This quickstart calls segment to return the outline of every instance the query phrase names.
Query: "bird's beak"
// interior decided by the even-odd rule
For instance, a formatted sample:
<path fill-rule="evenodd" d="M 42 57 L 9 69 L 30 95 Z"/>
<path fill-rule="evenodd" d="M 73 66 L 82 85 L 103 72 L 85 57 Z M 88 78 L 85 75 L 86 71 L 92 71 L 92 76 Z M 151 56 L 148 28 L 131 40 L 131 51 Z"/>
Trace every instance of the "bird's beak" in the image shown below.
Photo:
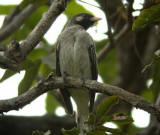
<path fill-rule="evenodd" d="M 97 17 L 92 17 L 90 20 L 94 22 L 97 22 L 102 19 Z"/>

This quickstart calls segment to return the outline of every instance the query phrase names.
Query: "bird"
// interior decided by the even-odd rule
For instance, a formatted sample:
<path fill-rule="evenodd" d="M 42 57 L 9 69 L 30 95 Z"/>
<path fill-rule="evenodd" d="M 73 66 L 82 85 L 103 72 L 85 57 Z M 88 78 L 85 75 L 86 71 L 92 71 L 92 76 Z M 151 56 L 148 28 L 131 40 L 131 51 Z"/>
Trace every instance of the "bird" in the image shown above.
<path fill-rule="evenodd" d="M 86 79 L 95 80 L 97 80 L 98 74 L 97 60 L 96 55 L 96 51 L 94 42 L 92 38 L 87 31 L 88 28 L 92 26 L 95 22 L 97 22 L 102 19 L 101 18 L 93 16 L 93 15 L 86 13 L 80 13 L 71 18 L 71 19 L 62 32 L 59 36 L 57 41 L 56 48 L 56 75 L 62 77 L 71 76 L 76 78 L 80 78 L 85 82 Z M 77 106 L 77 111 L 76 118 L 77 124 L 81 135 L 85 130 L 85 132 L 89 131 L 89 127 L 86 126 L 85 123 L 87 120 L 89 115 L 93 110 L 95 96 L 95 92 L 92 91 L 92 92 L 84 88 L 79 89 L 77 88 L 63 88 L 65 89 L 60 89 L 62 95 L 66 106 L 67 110 L 68 113 L 73 114 L 73 110 L 72 103 L 70 97 L 72 97 L 75 102 Z"/>

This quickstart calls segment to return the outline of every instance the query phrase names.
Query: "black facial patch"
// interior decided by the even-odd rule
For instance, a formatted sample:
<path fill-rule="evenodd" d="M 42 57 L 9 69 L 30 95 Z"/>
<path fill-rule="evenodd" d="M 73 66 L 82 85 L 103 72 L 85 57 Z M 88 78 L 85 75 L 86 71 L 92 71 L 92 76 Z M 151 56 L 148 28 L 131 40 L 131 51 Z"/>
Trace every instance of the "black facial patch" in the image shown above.
<path fill-rule="evenodd" d="M 83 13 L 76 15 L 73 19 L 74 23 L 77 24 L 78 24 L 84 27 L 84 29 L 87 29 L 94 24 L 94 21 L 91 21 L 91 18 L 95 16 L 85 13 Z"/>

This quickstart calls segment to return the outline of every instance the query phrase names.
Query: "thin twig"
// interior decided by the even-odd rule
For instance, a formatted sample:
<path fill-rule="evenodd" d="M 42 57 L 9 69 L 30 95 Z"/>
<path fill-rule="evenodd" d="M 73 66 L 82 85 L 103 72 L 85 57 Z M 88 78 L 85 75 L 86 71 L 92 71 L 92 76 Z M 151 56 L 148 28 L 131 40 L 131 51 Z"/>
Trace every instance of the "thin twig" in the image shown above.
<path fill-rule="evenodd" d="M 101 8 L 101 7 L 88 3 L 82 0 L 77 0 L 83 3 L 87 4 L 94 7 Z"/>
<path fill-rule="evenodd" d="M 127 10 L 128 22 L 130 29 L 132 26 L 133 22 L 133 18 L 132 14 L 133 10 L 133 6 L 134 0 L 128 0 L 128 6 Z"/>
<path fill-rule="evenodd" d="M 102 50 L 98 53 L 97 58 L 98 58 L 98 62 L 102 61 L 103 59 L 106 55 L 113 47 L 110 41 L 109 41 Z M 120 41 L 128 31 L 129 29 L 128 30 L 128 25 L 126 24 L 118 34 L 114 36 L 112 40 L 114 41 L 114 45 L 118 44 Z"/>

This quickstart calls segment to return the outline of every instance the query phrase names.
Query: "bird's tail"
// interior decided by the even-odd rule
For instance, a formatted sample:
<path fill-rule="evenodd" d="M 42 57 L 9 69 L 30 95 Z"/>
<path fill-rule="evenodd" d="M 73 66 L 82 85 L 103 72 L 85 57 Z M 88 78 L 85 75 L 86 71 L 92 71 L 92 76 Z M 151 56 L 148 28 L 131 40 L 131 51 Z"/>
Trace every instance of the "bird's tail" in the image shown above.
<path fill-rule="evenodd" d="M 88 131 L 89 133 L 90 129 L 87 123 L 86 123 L 88 119 L 89 113 L 87 114 L 83 114 L 85 113 L 81 114 L 80 112 L 78 112 L 77 117 L 77 124 L 78 128 L 80 131 L 80 135 L 85 135 Z"/>
<path fill-rule="evenodd" d="M 76 114 L 77 120 L 77 124 L 78 128 L 80 131 L 80 135 L 86 135 L 86 133 L 90 131 L 90 129 L 87 123 L 89 115 L 89 111 L 88 104 L 83 104 L 83 108 L 82 106 L 77 106 L 77 116 Z"/>

